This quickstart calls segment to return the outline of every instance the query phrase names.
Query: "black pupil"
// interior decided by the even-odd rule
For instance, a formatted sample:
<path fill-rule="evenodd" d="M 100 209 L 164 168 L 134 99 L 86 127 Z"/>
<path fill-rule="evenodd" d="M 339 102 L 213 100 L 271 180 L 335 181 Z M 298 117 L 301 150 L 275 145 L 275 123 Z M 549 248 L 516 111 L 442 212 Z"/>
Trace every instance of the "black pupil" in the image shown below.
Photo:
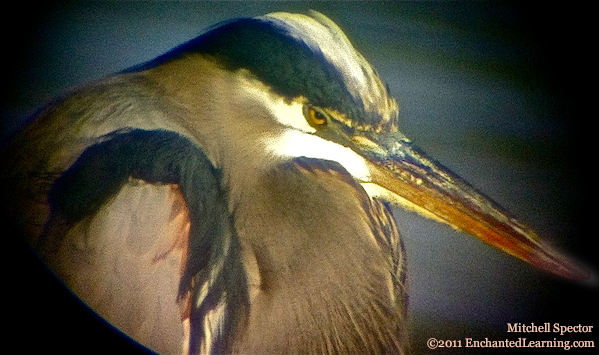
<path fill-rule="evenodd" d="M 318 121 L 325 121 L 325 115 L 321 112 L 317 110 L 315 110 L 314 114 L 314 118 Z"/>

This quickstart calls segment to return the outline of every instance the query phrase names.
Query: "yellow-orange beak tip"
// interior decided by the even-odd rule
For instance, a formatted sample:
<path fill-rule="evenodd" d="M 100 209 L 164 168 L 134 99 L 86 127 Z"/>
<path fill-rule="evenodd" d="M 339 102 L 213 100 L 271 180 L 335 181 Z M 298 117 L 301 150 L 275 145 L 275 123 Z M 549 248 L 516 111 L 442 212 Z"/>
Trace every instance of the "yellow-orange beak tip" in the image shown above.
<path fill-rule="evenodd" d="M 576 281 L 585 281 L 591 279 L 592 273 L 578 263 L 567 257 L 561 254 L 545 243 L 539 242 L 537 247 L 531 252 L 530 256 L 526 261 L 530 264 L 559 276 Z"/>
<path fill-rule="evenodd" d="M 382 189 L 390 200 L 408 209 L 472 235 L 484 242 L 533 265 L 556 275 L 574 280 L 588 280 L 592 277 L 590 272 L 541 241 L 534 231 L 514 218 L 509 212 L 442 165 L 427 157 L 425 153 L 413 146 L 409 140 L 398 134 L 390 134 L 371 138 L 377 141 L 378 149 L 373 150 L 369 147 L 358 147 L 357 151 L 368 160 L 372 183 Z"/>

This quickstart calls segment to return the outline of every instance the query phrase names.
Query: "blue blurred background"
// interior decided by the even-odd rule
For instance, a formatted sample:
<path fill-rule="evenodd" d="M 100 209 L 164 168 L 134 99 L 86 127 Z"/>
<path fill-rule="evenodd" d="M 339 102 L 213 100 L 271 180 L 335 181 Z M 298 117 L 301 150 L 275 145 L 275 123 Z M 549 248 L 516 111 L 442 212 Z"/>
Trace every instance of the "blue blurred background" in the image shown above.
<path fill-rule="evenodd" d="M 400 104 L 401 129 L 415 143 L 529 224 L 547 241 L 594 271 L 596 265 L 593 224 L 594 205 L 586 204 L 598 194 L 588 186 L 595 171 L 584 170 L 596 148 L 585 147 L 592 139 L 589 105 L 591 89 L 584 85 L 590 78 L 591 59 L 584 48 L 591 43 L 584 11 L 550 7 L 525 8 L 508 2 L 259 2 L 83 1 L 21 6 L 4 28 L 7 88 L 1 100 L 1 139 L 6 139 L 32 111 L 67 89 L 144 62 L 201 33 L 206 27 L 229 18 L 260 15 L 274 11 L 321 11 L 339 24 L 359 51 L 373 64 Z M 401 210 L 394 211 L 406 244 L 411 281 L 411 308 L 414 351 L 427 354 L 426 340 L 431 337 L 439 339 L 487 338 L 491 340 L 514 339 L 521 335 L 506 332 L 506 323 L 550 323 L 596 325 L 597 284 L 563 281 L 484 245 L 473 238 Z M 36 259 L 24 257 L 10 281 L 17 291 L 13 301 L 21 304 L 15 321 L 28 329 L 27 339 L 45 338 L 44 346 L 68 353 L 80 350 L 71 340 L 78 339 L 105 351 L 130 344 L 112 335 L 48 277 L 31 275 L 32 270 L 40 272 Z M 593 334 L 564 336 L 557 340 L 595 339 Z M 524 335 L 530 339 L 553 340 L 554 334 Z M 438 349 L 432 353 L 467 352 L 463 349 Z M 488 353 L 474 348 L 473 353 Z"/>

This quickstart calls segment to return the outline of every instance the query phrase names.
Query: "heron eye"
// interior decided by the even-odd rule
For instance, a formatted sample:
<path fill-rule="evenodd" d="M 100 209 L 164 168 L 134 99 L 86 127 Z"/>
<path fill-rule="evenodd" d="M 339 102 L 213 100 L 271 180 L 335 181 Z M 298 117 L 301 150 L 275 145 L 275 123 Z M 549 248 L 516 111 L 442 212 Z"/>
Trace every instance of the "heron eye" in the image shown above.
<path fill-rule="evenodd" d="M 304 106 L 304 114 L 308 122 L 311 126 L 316 128 L 325 125 L 327 122 L 327 114 L 321 109 L 317 107 L 309 105 Z"/>

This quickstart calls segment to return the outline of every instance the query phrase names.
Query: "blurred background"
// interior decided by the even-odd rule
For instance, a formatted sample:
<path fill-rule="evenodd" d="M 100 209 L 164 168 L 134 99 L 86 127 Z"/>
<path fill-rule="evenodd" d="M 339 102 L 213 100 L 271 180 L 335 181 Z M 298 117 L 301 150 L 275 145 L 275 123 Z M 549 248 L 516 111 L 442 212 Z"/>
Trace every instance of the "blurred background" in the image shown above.
<path fill-rule="evenodd" d="M 518 336 L 542 340 L 594 340 L 596 333 L 563 335 L 506 333 L 508 323 L 559 323 L 565 325 L 597 325 L 597 271 L 594 223 L 596 190 L 592 188 L 594 147 L 592 83 L 591 56 L 586 48 L 594 43 L 584 9 L 570 9 L 564 3 L 527 8 L 506 2 L 293 2 L 97 1 L 53 2 L 26 4 L 5 12 L 3 48 L 5 87 L 0 104 L 1 116 L 0 137 L 4 142 L 34 110 L 63 91 L 151 59 L 200 34 L 207 26 L 236 17 L 252 17 L 275 11 L 305 12 L 312 8 L 330 17 L 344 30 L 356 48 L 373 64 L 400 104 L 401 130 L 423 149 L 530 225 L 547 241 L 596 273 L 591 282 L 579 283 L 559 279 L 489 247 L 471 237 L 402 210 L 394 211 L 407 248 L 411 286 L 410 298 L 414 353 L 465 353 L 468 348 L 427 350 L 426 339 L 462 339 L 517 340 Z M 53 350 L 61 353 L 141 351 L 92 314 L 55 280 L 19 242 L 9 241 L 17 250 L 7 270 L 7 279 L 13 340 L 32 352 Z M 490 353 L 490 349 L 469 349 L 473 353 Z"/>

